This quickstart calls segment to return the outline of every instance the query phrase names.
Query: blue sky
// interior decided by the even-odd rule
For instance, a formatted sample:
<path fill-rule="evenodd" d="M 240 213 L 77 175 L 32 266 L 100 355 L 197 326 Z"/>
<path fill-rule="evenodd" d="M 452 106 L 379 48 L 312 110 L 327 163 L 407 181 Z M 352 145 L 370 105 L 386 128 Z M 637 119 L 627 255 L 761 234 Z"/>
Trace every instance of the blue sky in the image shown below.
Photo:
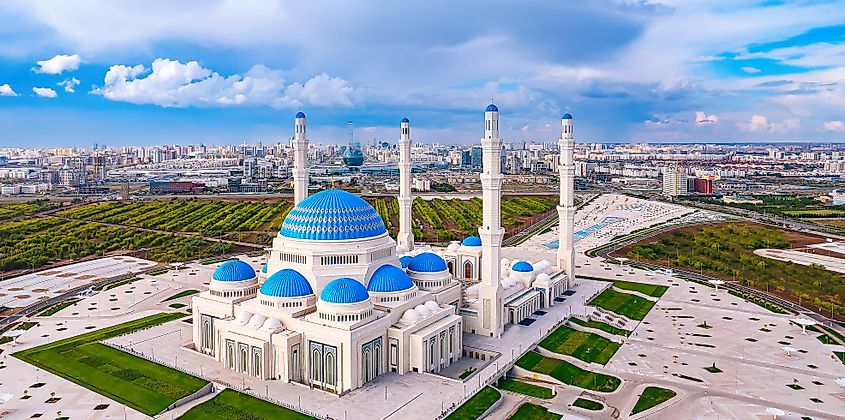
<path fill-rule="evenodd" d="M 482 111 L 491 98 L 500 106 L 505 141 L 551 141 L 557 138 L 560 114 L 570 111 L 575 117 L 578 142 L 682 141 L 844 141 L 845 132 L 845 1 L 599 1 L 577 2 L 522 1 L 335 2 L 155 0 L 9 1 L 0 2 L 0 146 L 85 146 L 95 143 L 111 145 L 265 142 L 285 141 L 292 133 L 292 117 L 299 108 L 308 114 L 312 142 L 343 143 L 348 119 L 355 121 L 359 140 L 394 140 L 398 135 L 398 121 L 405 115 L 411 120 L 415 141 L 475 143 L 480 138 Z"/>

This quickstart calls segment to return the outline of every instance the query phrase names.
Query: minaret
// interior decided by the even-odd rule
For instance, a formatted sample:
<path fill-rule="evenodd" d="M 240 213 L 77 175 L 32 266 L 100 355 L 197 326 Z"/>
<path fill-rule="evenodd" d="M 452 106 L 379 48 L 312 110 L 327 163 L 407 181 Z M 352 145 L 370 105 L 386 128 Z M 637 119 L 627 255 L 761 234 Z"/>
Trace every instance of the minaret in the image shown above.
<path fill-rule="evenodd" d="M 483 156 L 483 168 L 480 177 L 483 190 L 483 225 L 479 229 L 479 235 L 482 241 L 481 276 L 481 284 L 479 292 L 481 323 L 479 333 L 493 337 L 498 337 L 502 334 L 504 324 L 503 307 L 503 292 L 501 288 L 501 245 L 505 230 L 501 226 L 501 192 L 502 180 L 501 167 L 502 141 L 499 137 L 499 115 L 497 106 L 491 103 L 485 110 L 485 126 L 484 137 L 481 141 Z"/>
<path fill-rule="evenodd" d="M 400 158 L 399 162 L 400 180 L 400 193 L 398 198 L 399 210 L 399 231 L 397 237 L 397 241 L 398 247 L 405 250 L 406 252 L 414 249 L 414 237 L 412 229 L 412 206 L 413 198 L 411 194 L 411 144 L 409 120 L 407 118 L 403 118 L 400 124 L 400 133 L 399 146 Z"/>
<path fill-rule="evenodd" d="M 559 141 L 560 160 L 559 165 L 560 187 L 560 199 L 558 208 L 559 222 L 559 244 L 557 254 L 558 269 L 566 273 L 567 277 L 566 289 L 571 286 L 575 278 L 574 268 L 575 267 L 573 241 L 575 208 L 574 203 L 574 177 L 575 173 L 574 156 L 574 139 L 572 121 L 572 116 L 568 112 L 561 118 L 561 137 Z"/>
<path fill-rule="evenodd" d="M 294 181 L 294 205 L 297 204 L 308 196 L 309 175 L 308 162 L 308 141 L 306 137 L 306 118 L 304 112 L 300 111 L 295 115 L 295 136 L 293 141 L 294 155 L 294 167 L 292 173 Z"/>

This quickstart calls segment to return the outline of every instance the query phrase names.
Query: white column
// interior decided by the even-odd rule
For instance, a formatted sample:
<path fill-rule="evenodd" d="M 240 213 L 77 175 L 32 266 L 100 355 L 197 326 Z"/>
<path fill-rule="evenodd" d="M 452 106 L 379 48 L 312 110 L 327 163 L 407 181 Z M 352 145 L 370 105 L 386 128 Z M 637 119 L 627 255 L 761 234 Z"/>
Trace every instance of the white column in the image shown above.
<path fill-rule="evenodd" d="M 574 140 L 572 118 L 567 112 L 561 120 L 561 136 L 559 140 L 560 162 L 559 166 L 560 184 L 560 199 L 558 208 L 559 220 L 559 244 L 557 254 L 558 269 L 566 273 L 567 277 L 565 288 L 574 282 L 574 252 L 573 243 L 575 207 L 574 202 L 574 177 L 575 173 L 574 156 Z"/>
<path fill-rule="evenodd" d="M 501 273 L 501 245 L 505 230 L 501 226 L 501 187 L 502 183 L 501 164 L 502 141 L 499 137 L 499 117 L 498 108 L 492 103 L 485 111 L 485 126 L 484 137 L 481 141 L 483 156 L 483 168 L 480 177 L 483 190 L 483 224 L 479 231 L 479 235 L 482 241 L 481 274 L 481 286 L 479 292 L 481 314 L 481 324 L 480 333 L 489 336 L 499 337 L 502 333 L 504 324 L 503 307 L 503 292 L 500 287 Z"/>
<path fill-rule="evenodd" d="M 297 204 L 308 196 L 309 175 L 308 162 L 308 141 L 306 135 L 306 121 L 305 114 L 301 111 L 296 114 L 295 121 L 295 134 L 293 142 L 294 154 L 294 167 L 292 172 L 292 176 L 294 181 L 294 204 Z"/>
<path fill-rule="evenodd" d="M 400 124 L 400 135 L 399 144 L 400 158 L 399 162 L 400 180 L 400 191 L 398 199 L 399 209 L 399 231 L 397 237 L 397 244 L 400 249 L 406 251 L 410 251 L 414 249 L 414 237 L 412 229 L 412 206 L 413 198 L 411 192 L 411 144 L 409 120 L 404 117 Z"/>

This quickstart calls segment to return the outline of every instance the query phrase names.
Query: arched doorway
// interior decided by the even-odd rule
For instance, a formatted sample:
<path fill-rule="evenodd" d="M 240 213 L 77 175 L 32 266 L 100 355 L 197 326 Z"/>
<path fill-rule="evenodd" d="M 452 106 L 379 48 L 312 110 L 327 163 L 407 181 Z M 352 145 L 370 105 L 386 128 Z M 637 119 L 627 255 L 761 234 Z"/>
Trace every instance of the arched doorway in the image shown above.
<path fill-rule="evenodd" d="M 472 279 L 473 277 L 473 267 L 471 262 L 467 261 L 464 265 L 464 278 L 468 279 Z"/>

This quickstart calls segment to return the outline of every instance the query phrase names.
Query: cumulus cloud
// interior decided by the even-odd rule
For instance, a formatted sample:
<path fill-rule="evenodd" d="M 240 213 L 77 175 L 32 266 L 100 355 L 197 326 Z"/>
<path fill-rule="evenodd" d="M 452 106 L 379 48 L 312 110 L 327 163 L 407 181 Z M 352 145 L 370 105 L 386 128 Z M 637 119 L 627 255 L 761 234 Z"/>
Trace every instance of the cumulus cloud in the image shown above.
<path fill-rule="evenodd" d="M 324 73 L 316 76 L 302 84 L 296 82 L 286 86 L 285 81 L 280 71 L 270 69 L 262 65 L 255 65 L 242 75 L 237 74 L 225 76 L 204 67 L 195 61 L 184 63 L 174 60 L 160 58 L 153 61 L 150 70 L 142 65 L 130 66 L 114 65 L 106 73 L 103 86 L 96 88 L 93 92 L 111 100 L 142 104 L 152 104 L 164 107 L 218 107 L 242 105 L 267 105 L 275 107 L 292 107 L 304 105 L 327 106 L 337 105 L 348 106 L 352 104 L 351 95 L 354 89 L 344 80 Z"/>
<path fill-rule="evenodd" d="M 1 85 L 0 86 L 0 96 L 18 96 L 18 95 L 12 88 L 9 84 L 3 84 Z"/>
<path fill-rule="evenodd" d="M 695 124 L 698 126 L 703 126 L 711 124 L 718 123 L 719 117 L 715 115 L 708 115 L 704 112 L 698 110 L 695 114 Z"/>
<path fill-rule="evenodd" d="M 796 129 L 800 126 L 800 119 L 794 118 L 786 119 L 780 122 L 769 122 L 766 116 L 759 115 L 753 115 L 748 123 L 741 123 L 737 125 L 739 129 L 750 132 L 758 132 L 781 133 Z"/>
<path fill-rule="evenodd" d="M 759 72 L 763 71 L 758 68 L 753 67 L 749 66 L 743 66 L 742 68 L 741 66 L 741 70 L 747 73 L 752 74 L 761 73 Z"/>
<path fill-rule="evenodd" d="M 834 120 L 832 121 L 828 121 L 823 123 L 823 131 L 841 132 L 845 132 L 845 124 L 840 120 Z"/>
<path fill-rule="evenodd" d="M 38 67 L 34 68 L 33 70 L 38 73 L 53 74 L 60 74 L 66 71 L 73 71 L 78 69 L 81 62 L 81 58 L 77 53 L 72 55 L 57 55 L 47 60 L 37 61 Z"/>
<path fill-rule="evenodd" d="M 57 84 L 58 86 L 62 86 L 67 93 L 74 93 L 75 91 L 75 86 L 79 85 L 80 83 L 79 79 L 74 78 L 70 78 L 63 81 Z"/>
<path fill-rule="evenodd" d="M 525 125 L 520 128 L 521 133 L 522 132 L 528 132 L 530 125 L 528 124 Z"/>
<path fill-rule="evenodd" d="M 58 96 L 57 95 L 56 91 L 50 88 L 38 87 L 33 87 L 32 89 L 34 93 L 40 97 L 51 98 L 55 98 Z"/>

